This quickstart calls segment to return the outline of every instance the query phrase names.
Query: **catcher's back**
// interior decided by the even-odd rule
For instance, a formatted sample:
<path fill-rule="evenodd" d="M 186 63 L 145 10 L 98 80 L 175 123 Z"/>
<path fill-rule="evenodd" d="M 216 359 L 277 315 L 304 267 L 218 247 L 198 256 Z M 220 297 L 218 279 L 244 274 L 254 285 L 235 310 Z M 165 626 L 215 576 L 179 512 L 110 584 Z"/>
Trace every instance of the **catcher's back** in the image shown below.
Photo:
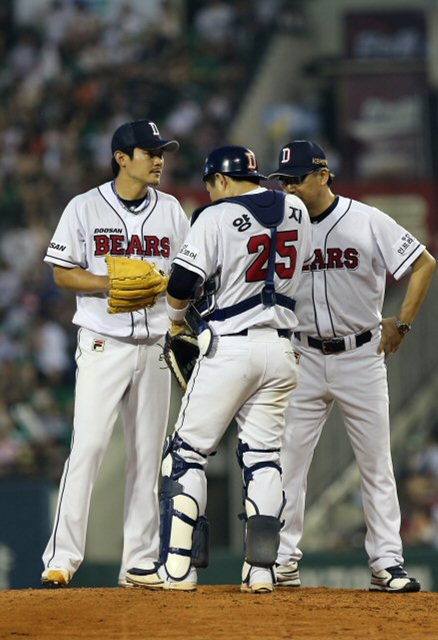
<path fill-rule="evenodd" d="M 264 224 L 247 207 L 238 204 L 238 197 L 231 201 L 220 201 L 206 208 L 197 218 L 175 262 L 198 273 L 205 280 L 216 274 L 220 274 L 216 294 L 216 309 L 227 309 L 261 294 L 269 277 L 269 259 L 273 224 L 270 228 Z M 296 196 L 287 195 L 283 200 L 284 214 L 276 227 L 275 252 L 272 279 L 276 294 L 285 298 L 292 299 L 305 262 L 311 259 L 310 222 L 306 207 Z M 239 331 L 249 326 L 266 325 L 276 328 L 295 328 L 297 321 L 292 309 L 277 303 L 272 306 L 265 305 L 260 303 L 235 315 L 219 320 L 217 312 L 212 315 L 211 324 L 215 332 L 222 335 Z M 263 189 L 259 189 L 260 195 L 267 192 Z"/>

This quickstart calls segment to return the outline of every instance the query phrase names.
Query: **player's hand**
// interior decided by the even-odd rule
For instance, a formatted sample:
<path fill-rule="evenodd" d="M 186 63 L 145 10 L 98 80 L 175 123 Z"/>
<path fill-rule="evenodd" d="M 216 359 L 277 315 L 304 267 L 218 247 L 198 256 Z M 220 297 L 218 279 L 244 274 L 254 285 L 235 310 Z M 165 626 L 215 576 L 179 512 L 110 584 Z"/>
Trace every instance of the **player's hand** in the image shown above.
<path fill-rule="evenodd" d="M 171 337 L 173 337 L 177 335 L 185 333 L 189 333 L 191 334 L 192 332 L 190 328 L 185 321 L 185 320 L 181 322 L 176 322 L 172 320 L 170 320 L 169 332 Z"/>
<path fill-rule="evenodd" d="M 404 335 L 399 332 L 395 322 L 395 318 L 393 317 L 382 319 L 382 336 L 377 351 L 380 355 L 383 351 L 387 357 L 392 353 L 395 353 L 398 349 L 403 339 Z"/>

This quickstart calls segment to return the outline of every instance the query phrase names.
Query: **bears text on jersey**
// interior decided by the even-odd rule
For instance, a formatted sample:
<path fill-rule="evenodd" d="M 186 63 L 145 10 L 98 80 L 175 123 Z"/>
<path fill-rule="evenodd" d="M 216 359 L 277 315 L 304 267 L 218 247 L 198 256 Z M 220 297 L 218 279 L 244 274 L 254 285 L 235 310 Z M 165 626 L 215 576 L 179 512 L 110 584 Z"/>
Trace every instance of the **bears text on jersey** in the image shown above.
<path fill-rule="evenodd" d="M 124 234 L 96 234 L 93 236 L 94 246 L 94 255 L 99 257 L 107 254 L 125 256 L 133 255 L 151 257 L 159 257 L 168 258 L 170 255 L 170 239 L 166 236 L 159 238 L 154 235 L 146 235 L 141 237 L 133 233 L 128 241 Z"/>
<path fill-rule="evenodd" d="M 357 249 L 353 248 L 348 248 L 344 249 L 338 248 L 327 248 L 327 255 L 325 258 L 323 251 L 318 248 L 314 250 L 314 258 L 312 262 L 303 266 L 303 271 L 327 270 L 336 269 L 344 269 L 355 270 L 359 265 L 359 253 Z"/>

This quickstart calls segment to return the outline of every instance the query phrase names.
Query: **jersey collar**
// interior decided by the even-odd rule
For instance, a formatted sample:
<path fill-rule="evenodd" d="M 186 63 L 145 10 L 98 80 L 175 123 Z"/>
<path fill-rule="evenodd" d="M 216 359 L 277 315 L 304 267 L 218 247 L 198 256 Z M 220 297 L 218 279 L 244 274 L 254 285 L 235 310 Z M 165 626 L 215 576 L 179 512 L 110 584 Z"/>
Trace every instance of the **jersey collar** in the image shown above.
<path fill-rule="evenodd" d="M 335 200 L 333 202 L 327 209 L 317 216 L 311 218 L 311 223 L 313 224 L 317 224 L 321 222 L 332 213 L 332 212 L 337 206 L 339 202 L 339 196 L 335 196 Z"/>
<path fill-rule="evenodd" d="M 121 198 L 117 192 L 115 184 L 115 179 L 111 183 L 111 187 L 114 194 L 120 206 L 121 206 L 127 211 L 131 213 L 136 214 L 143 212 L 150 204 L 150 193 L 148 188 L 147 194 L 144 199 L 140 199 L 132 202 L 132 206 L 129 206 L 129 201 Z"/>

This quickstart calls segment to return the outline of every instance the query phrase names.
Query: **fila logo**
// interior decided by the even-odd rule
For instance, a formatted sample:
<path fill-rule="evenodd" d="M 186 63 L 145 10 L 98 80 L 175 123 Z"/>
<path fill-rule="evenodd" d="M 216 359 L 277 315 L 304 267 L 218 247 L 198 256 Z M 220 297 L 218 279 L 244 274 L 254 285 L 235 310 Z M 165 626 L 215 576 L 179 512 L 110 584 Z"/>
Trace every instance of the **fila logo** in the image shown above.
<path fill-rule="evenodd" d="M 291 158 L 291 149 L 288 147 L 286 147 L 282 149 L 282 153 L 281 164 L 288 163 L 290 162 Z"/>
<path fill-rule="evenodd" d="M 101 339 L 95 339 L 93 340 L 92 349 L 94 351 L 100 352 L 104 351 L 105 347 L 105 340 Z"/>
<path fill-rule="evenodd" d="M 153 122 L 151 122 L 149 123 L 153 132 L 153 136 L 154 135 L 159 137 L 160 136 L 159 131 L 155 123 Z"/>
<path fill-rule="evenodd" d="M 255 170 L 257 169 L 257 165 L 256 158 L 254 153 L 250 151 L 244 153 L 247 156 L 248 162 L 247 168 L 250 170 Z"/>

